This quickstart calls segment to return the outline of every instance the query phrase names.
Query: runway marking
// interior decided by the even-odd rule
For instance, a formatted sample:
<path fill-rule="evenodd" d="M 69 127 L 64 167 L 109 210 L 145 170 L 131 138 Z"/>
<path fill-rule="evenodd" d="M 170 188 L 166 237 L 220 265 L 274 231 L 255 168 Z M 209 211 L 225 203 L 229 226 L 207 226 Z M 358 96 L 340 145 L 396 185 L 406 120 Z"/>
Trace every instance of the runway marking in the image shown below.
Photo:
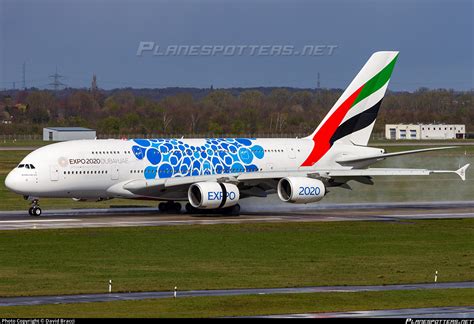
<path fill-rule="evenodd" d="M 279 217 L 267 217 L 265 218 L 221 219 L 208 219 L 196 220 L 192 219 L 188 220 L 137 220 L 123 221 L 121 220 L 105 222 L 103 220 L 97 221 L 86 219 L 54 219 L 32 220 L 16 220 L 0 221 L 1 230 L 9 230 L 30 229 L 32 225 L 37 229 L 45 229 L 52 228 L 56 229 L 61 228 L 91 228 L 114 227 L 125 227 L 148 226 L 168 226 L 191 225 L 207 225 L 224 224 L 247 223 L 266 221 L 280 221 L 285 218 Z"/>
<path fill-rule="evenodd" d="M 82 221 L 79 219 L 42 219 L 40 220 L 14 220 L 4 221 L 0 221 L 0 225 L 2 223 L 29 223 L 48 222 L 69 222 Z"/>
<path fill-rule="evenodd" d="M 240 223 L 244 221 L 256 221 L 281 220 L 284 218 L 278 217 L 270 217 L 268 218 L 242 219 L 213 220 L 157 220 L 129 221 L 123 221 L 101 222 L 83 222 L 79 225 L 85 226 L 86 225 L 108 225 L 119 226 L 138 225 L 169 224 L 171 225 L 176 224 L 199 224 L 207 225 L 211 224 L 234 223 Z"/>

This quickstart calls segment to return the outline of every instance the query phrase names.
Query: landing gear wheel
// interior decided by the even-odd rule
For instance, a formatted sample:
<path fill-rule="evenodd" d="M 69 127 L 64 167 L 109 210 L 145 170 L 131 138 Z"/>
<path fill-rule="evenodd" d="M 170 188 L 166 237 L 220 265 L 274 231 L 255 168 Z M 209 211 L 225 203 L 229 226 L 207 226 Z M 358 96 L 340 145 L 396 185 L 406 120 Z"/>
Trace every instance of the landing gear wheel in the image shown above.
<path fill-rule="evenodd" d="M 186 212 L 190 214 L 194 214 L 196 213 L 198 209 L 194 207 L 189 203 L 188 202 L 185 206 Z"/>
<path fill-rule="evenodd" d="M 28 211 L 30 216 L 40 216 L 42 212 L 41 208 L 39 206 L 39 200 L 37 199 L 33 199 L 31 205 L 32 205 L 29 209 Z"/>
<path fill-rule="evenodd" d="M 34 216 L 40 216 L 42 212 L 41 208 L 37 206 L 30 208 L 31 210 L 31 215 Z"/>
<path fill-rule="evenodd" d="M 163 203 L 159 203 L 158 208 L 160 212 L 166 212 L 168 209 L 168 205 L 166 203 L 162 202 Z"/>
<path fill-rule="evenodd" d="M 33 206 L 32 208 L 31 206 L 29 210 L 28 208 L 28 214 L 30 214 L 32 216 L 41 216 L 41 208 L 40 208 L 37 206 Z"/>
<path fill-rule="evenodd" d="M 223 212 L 226 215 L 235 216 L 239 216 L 240 214 L 240 205 L 238 204 L 235 205 L 224 209 Z"/>
<path fill-rule="evenodd" d="M 240 215 L 240 211 L 241 209 L 239 204 L 236 204 L 232 210 L 232 215 L 238 216 Z"/>
<path fill-rule="evenodd" d="M 178 202 L 174 202 L 173 204 L 173 208 L 172 210 L 176 213 L 180 213 L 182 208 L 181 204 Z"/>

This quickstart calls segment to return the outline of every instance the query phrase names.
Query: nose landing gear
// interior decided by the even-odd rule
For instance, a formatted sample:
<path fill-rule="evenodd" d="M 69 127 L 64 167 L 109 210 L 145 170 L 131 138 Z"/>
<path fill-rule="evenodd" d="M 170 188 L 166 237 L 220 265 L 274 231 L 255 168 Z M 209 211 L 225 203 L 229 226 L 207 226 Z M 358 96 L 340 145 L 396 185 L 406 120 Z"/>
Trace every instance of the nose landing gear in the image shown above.
<path fill-rule="evenodd" d="M 39 200 L 37 199 L 33 199 L 31 205 L 32 205 L 29 209 L 29 215 L 34 216 L 40 216 L 42 212 L 41 208 L 39 206 Z"/>

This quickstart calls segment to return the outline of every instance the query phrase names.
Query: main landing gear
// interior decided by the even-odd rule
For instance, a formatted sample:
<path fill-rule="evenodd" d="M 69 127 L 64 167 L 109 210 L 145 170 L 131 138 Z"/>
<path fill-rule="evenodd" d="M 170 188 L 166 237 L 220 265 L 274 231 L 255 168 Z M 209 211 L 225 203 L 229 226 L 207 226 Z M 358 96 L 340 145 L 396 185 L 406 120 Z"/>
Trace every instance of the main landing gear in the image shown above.
<path fill-rule="evenodd" d="M 33 199 L 31 205 L 32 205 L 29 209 L 29 215 L 34 216 L 40 216 L 42 212 L 41 208 L 39 206 L 39 200 L 37 199 Z"/>
<path fill-rule="evenodd" d="M 180 213 L 182 207 L 180 203 L 178 202 L 170 201 L 165 202 L 159 203 L 158 208 L 160 212 L 176 213 Z"/>
<path fill-rule="evenodd" d="M 215 209 L 199 209 L 194 207 L 189 203 L 187 203 L 185 207 L 187 213 L 190 214 L 206 214 L 232 216 L 239 216 L 240 214 L 240 205 L 238 204 L 235 205 L 230 207 Z"/>
<path fill-rule="evenodd" d="M 198 214 L 202 215 L 206 214 L 215 215 L 236 216 L 240 216 L 240 205 L 238 204 L 230 207 L 214 209 L 200 209 L 193 207 L 190 203 L 186 203 L 185 207 L 186 213 L 191 214 Z M 165 213 L 170 213 L 177 214 L 181 213 L 182 205 L 178 202 L 168 201 L 159 203 L 158 208 L 160 212 Z"/>

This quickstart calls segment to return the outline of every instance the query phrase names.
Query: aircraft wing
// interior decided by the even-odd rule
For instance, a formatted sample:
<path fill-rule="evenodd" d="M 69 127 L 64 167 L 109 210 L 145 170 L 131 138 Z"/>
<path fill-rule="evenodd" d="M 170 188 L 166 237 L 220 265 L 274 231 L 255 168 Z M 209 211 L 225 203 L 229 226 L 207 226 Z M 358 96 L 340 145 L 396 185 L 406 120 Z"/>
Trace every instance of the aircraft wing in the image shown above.
<path fill-rule="evenodd" d="M 115 185 L 107 190 L 112 193 L 126 195 L 127 192 L 137 195 L 151 197 L 159 197 L 161 192 L 167 191 L 169 189 L 185 191 L 193 183 L 205 181 L 212 181 L 241 184 L 246 188 L 248 195 L 265 196 L 265 191 L 272 188 L 276 187 L 276 181 L 282 178 L 291 176 L 317 178 L 330 183 L 344 184 L 350 180 L 354 180 L 368 184 L 372 184 L 371 177 L 378 176 L 425 176 L 433 174 L 448 174 L 453 173 L 458 175 L 464 181 L 466 178 L 466 169 L 470 166 L 467 164 L 457 170 L 404 169 L 400 168 L 379 168 L 357 169 L 343 169 L 313 170 L 305 168 L 304 169 L 283 171 L 268 171 L 249 173 L 221 175 L 206 175 L 186 177 L 179 177 L 149 180 L 141 179 L 126 181 Z"/>
<path fill-rule="evenodd" d="M 430 175 L 436 173 L 440 174 L 443 173 L 454 173 L 458 175 L 464 182 L 466 178 L 466 171 L 470 164 L 467 164 L 457 170 L 440 170 L 418 169 L 410 169 L 388 168 L 377 168 L 361 169 L 341 170 L 337 170 L 327 171 L 321 174 L 331 177 L 357 177 L 388 176 L 417 176 Z"/>
<path fill-rule="evenodd" d="M 410 154 L 420 153 L 424 152 L 449 149 L 456 148 L 456 146 L 452 146 L 448 147 L 440 147 L 421 149 L 405 151 L 390 153 L 379 154 L 370 156 L 366 156 L 359 158 L 349 157 L 344 159 L 344 158 L 337 160 L 336 162 L 344 166 L 348 165 L 353 165 L 361 163 L 367 164 L 371 164 L 375 162 L 383 160 L 387 158 L 392 157 Z"/>
<path fill-rule="evenodd" d="M 243 181 L 251 179 L 256 179 L 264 177 L 279 178 L 290 176 L 305 176 L 313 178 L 317 178 L 358 177 L 387 176 L 423 176 L 435 173 L 454 173 L 461 177 L 462 180 L 465 181 L 466 170 L 470 164 L 467 164 L 457 170 L 440 170 L 418 169 L 386 168 L 351 169 L 335 169 L 312 171 L 308 170 L 290 171 L 264 172 L 254 173 L 256 174 L 249 173 L 243 174 L 237 177 L 238 181 Z"/>

